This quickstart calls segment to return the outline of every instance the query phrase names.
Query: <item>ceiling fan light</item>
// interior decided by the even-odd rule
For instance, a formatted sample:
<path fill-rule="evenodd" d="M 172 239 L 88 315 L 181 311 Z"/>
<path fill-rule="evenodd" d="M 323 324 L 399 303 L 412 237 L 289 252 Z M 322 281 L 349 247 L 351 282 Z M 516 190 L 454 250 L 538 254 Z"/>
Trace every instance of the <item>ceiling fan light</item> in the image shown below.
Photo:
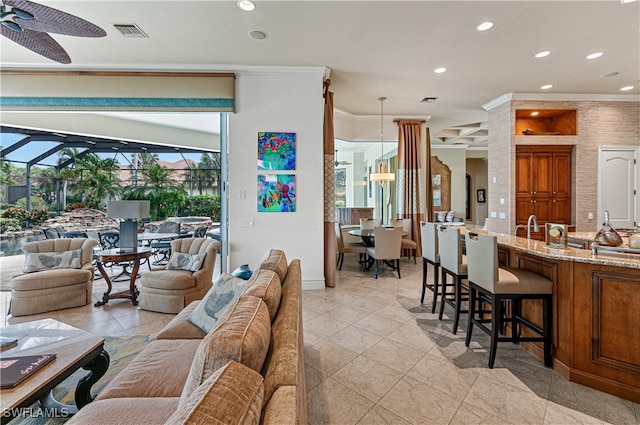
<path fill-rule="evenodd" d="M 11 30 L 15 32 L 23 32 L 23 28 L 18 24 L 15 22 L 10 20 L 6 20 L 1 22 L 2 26 Z"/>
<path fill-rule="evenodd" d="M 34 19 L 34 15 L 28 12 L 18 8 L 13 7 L 12 11 L 18 18 L 28 20 Z"/>

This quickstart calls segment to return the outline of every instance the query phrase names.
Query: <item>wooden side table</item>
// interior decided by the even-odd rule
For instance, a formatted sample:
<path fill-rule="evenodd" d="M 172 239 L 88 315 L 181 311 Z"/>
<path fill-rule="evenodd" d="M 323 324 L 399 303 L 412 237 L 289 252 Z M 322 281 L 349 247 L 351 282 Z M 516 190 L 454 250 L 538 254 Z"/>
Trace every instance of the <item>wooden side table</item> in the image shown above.
<path fill-rule="evenodd" d="M 135 282 L 138 272 L 141 260 L 150 257 L 152 252 L 151 248 L 142 247 L 144 248 L 138 248 L 134 251 L 117 249 L 102 250 L 94 252 L 96 264 L 108 287 L 107 291 L 103 295 L 103 300 L 95 303 L 95 307 L 107 304 L 110 299 L 130 299 L 133 305 L 138 305 L 137 297 L 139 293 L 136 287 Z M 102 264 L 110 262 L 133 262 L 133 266 L 130 278 L 130 286 L 129 290 L 118 292 L 112 294 L 112 283 L 107 272 Z"/>

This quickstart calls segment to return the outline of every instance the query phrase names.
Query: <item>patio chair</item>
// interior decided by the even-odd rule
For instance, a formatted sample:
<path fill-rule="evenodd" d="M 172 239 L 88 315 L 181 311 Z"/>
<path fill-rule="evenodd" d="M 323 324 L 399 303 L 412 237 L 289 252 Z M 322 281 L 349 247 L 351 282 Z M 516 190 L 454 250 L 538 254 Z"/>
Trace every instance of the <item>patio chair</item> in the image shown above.
<path fill-rule="evenodd" d="M 154 265 L 162 265 L 167 263 L 171 254 L 171 240 L 159 240 L 150 242 L 150 247 L 152 248 L 154 257 Z M 160 223 L 154 228 L 153 233 L 171 233 L 180 234 L 180 222 L 165 221 Z"/>

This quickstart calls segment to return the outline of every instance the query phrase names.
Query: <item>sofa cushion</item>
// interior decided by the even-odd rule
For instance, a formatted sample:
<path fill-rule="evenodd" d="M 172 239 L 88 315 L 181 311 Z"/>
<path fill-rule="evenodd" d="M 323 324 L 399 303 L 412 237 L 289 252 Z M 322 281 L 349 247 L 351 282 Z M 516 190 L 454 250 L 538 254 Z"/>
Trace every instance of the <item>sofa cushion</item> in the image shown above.
<path fill-rule="evenodd" d="M 287 260 L 285 254 L 282 250 L 275 249 L 271 249 L 265 253 L 263 257 L 259 260 L 257 265 L 254 270 L 262 269 L 271 270 L 275 272 L 279 277 L 282 283 L 285 279 L 287 274 L 288 266 Z"/>
<path fill-rule="evenodd" d="M 223 314 L 225 309 L 236 299 L 241 296 L 247 285 L 248 281 L 235 277 L 223 272 L 200 302 L 194 309 L 188 319 L 192 323 L 207 333 L 212 329 Z"/>
<path fill-rule="evenodd" d="M 160 340 L 149 343 L 99 394 L 96 399 L 103 399 L 133 397 L 180 397 L 190 370 L 190 363 L 187 359 L 192 359 L 197 351 L 200 344 L 200 340 Z"/>
<path fill-rule="evenodd" d="M 289 385 L 279 387 L 273 394 L 267 405 L 264 409 L 264 413 L 262 423 L 264 425 L 278 425 L 287 423 L 291 423 L 291 418 L 297 418 L 300 416 L 298 403 L 299 403 L 296 386 Z"/>
<path fill-rule="evenodd" d="M 277 313 L 280 302 L 282 289 L 279 277 L 275 272 L 268 270 L 260 269 L 249 279 L 247 288 L 245 290 L 243 294 L 255 296 L 262 299 L 268 308 L 271 320 L 273 321 Z"/>
<path fill-rule="evenodd" d="M 183 270 L 164 270 L 155 270 L 141 275 L 141 284 L 145 287 L 166 290 L 182 290 L 196 287 L 196 279 L 191 272 Z"/>
<path fill-rule="evenodd" d="M 169 270 L 184 270 L 188 271 L 193 272 L 200 270 L 204 262 L 206 256 L 206 252 L 195 254 L 191 254 L 179 252 L 173 252 L 167 264 L 166 269 Z"/>
<path fill-rule="evenodd" d="M 201 342 L 193 359 L 190 372 L 181 397 L 182 400 L 188 398 L 199 385 L 207 379 L 218 369 L 232 360 L 243 364 L 260 373 L 269 347 L 271 334 L 271 324 L 268 310 L 264 302 L 256 297 L 244 295 L 233 302 L 220 319 L 213 330 L 209 332 Z"/>
<path fill-rule="evenodd" d="M 181 399 L 178 409 L 164 424 L 172 424 L 223 424 L 256 425 L 260 423 L 263 394 L 263 378 L 259 373 L 239 363 L 231 361 L 217 370 L 186 399 Z"/>
<path fill-rule="evenodd" d="M 188 318 L 196 307 L 200 302 L 200 299 L 192 302 L 178 313 L 158 334 L 156 338 L 159 339 L 197 339 L 201 340 L 206 334 L 203 330 L 189 321 Z"/>
<path fill-rule="evenodd" d="M 176 410 L 178 406 L 179 398 L 175 398 L 153 397 L 154 398 L 118 398 L 95 401 L 82 408 L 68 421 L 64 423 L 67 425 L 82 424 L 101 425 L 126 424 L 147 425 L 155 425 L 164 423 Z"/>
<path fill-rule="evenodd" d="M 81 249 L 73 249 L 75 250 L 52 252 L 26 252 L 23 273 L 30 273 L 53 269 L 71 268 L 72 269 L 80 269 L 82 265 L 81 259 L 82 251 Z"/>
<path fill-rule="evenodd" d="M 445 222 L 447 211 L 436 211 L 435 214 L 435 222 Z"/>
<path fill-rule="evenodd" d="M 18 276 L 12 279 L 11 285 L 12 289 L 23 291 L 29 291 L 66 287 L 81 284 L 85 284 L 91 281 L 91 270 L 83 269 L 52 269 L 34 273 L 29 273 Z"/>

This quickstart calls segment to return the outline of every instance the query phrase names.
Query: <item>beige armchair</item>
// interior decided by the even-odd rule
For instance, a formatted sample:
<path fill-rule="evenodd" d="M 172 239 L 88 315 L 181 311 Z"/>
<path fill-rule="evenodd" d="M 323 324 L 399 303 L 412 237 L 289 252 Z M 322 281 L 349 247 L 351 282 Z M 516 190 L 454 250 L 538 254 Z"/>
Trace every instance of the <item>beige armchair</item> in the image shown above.
<path fill-rule="evenodd" d="M 51 239 L 27 243 L 22 249 L 25 253 L 25 267 L 33 272 L 27 272 L 12 279 L 10 312 L 12 316 L 23 316 L 87 305 L 92 301 L 92 284 L 94 277 L 93 257 L 92 252 L 94 247 L 98 245 L 98 240 L 83 238 L 73 239 Z"/>
<path fill-rule="evenodd" d="M 221 242 L 206 238 L 183 238 L 171 241 L 172 257 L 180 253 L 193 255 L 205 253 L 204 261 L 198 271 L 191 271 L 179 269 L 171 269 L 172 263 L 171 258 L 167 265 L 142 275 L 140 279 L 141 286 L 139 298 L 139 305 L 142 309 L 172 314 L 176 314 L 193 301 L 202 299 L 211 287 L 217 252 Z"/>

